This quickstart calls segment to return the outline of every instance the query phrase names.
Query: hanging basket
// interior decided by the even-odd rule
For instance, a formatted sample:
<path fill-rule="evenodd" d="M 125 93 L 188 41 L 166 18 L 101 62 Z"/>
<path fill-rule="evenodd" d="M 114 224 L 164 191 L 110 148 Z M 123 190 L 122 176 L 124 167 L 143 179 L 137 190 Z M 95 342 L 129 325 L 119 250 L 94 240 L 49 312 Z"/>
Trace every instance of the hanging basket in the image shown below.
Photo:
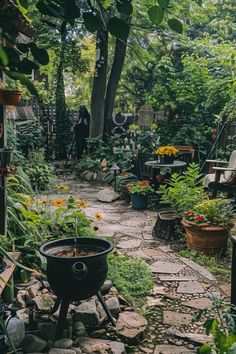
<path fill-rule="evenodd" d="M 0 103 L 3 105 L 9 105 L 16 106 L 20 101 L 21 97 L 23 93 L 23 92 L 19 90 L 10 90 L 0 89 Z"/>

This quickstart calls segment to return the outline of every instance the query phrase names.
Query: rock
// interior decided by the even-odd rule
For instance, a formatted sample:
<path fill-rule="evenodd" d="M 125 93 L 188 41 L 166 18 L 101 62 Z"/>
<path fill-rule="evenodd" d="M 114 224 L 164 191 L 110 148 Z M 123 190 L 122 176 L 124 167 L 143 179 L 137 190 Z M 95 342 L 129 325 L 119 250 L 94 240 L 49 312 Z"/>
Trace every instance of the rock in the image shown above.
<path fill-rule="evenodd" d="M 24 308 L 22 307 L 26 307 L 26 302 L 29 298 L 29 294 L 28 291 L 24 290 L 20 290 L 17 294 L 16 299 L 16 305 L 19 305 L 17 306 Z"/>
<path fill-rule="evenodd" d="M 28 334 L 27 334 L 21 343 L 21 347 L 24 352 L 27 353 L 36 353 L 40 352 L 41 353 L 47 346 L 47 342 L 39 337 L 34 335 Z"/>
<path fill-rule="evenodd" d="M 102 294 L 103 295 L 104 295 L 108 294 L 113 285 L 113 282 L 110 280 L 106 280 L 103 285 L 101 289 L 100 290 Z"/>
<path fill-rule="evenodd" d="M 176 274 L 178 273 L 185 268 L 185 265 L 177 264 L 172 262 L 162 261 L 156 261 L 156 262 L 152 264 L 151 269 L 152 272 L 155 273 L 161 273 L 172 274 Z"/>
<path fill-rule="evenodd" d="M 39 323 L 38 327 L 39 331 L 39 336 L 43 338 L 44 339 L 48 339 L 53 340 L 55 336 L 56 328 L 55 324 L 49 322 L 47 323 Z"/>
<path fill-rule="evenodd" d="M 147 296 L 146 298 L 148 307 L 163 306 L 164 304 L 159 300 L 161 299 L 157 298 L 151 296 Z"/>
<path fill-rule="evenodd" d="M 163 314 L 163 324 L 166 324 L 178 327 L 183 326 L 191 325 L 193 316 L 190 314 L 183 313 L 172 311 L 164 311 Z"/>
<path fill-rule="evenodd" d="M 102 328 L 103 329 L 99 329 L 91 333 L 90 336 L 93 338 L 102 338 L 105 334 L 106 336 L 106 330 Z"/>
<path fill-rule="evenodd" d="M 73 345 L 73 341 L 71 339 L 65 338 L 63 339 L 58 340 L 54 343 L 54 347 L 57 348 L 68 349 Z"/>
<path fill-rule="evenodd" d="M 85 326 L 84 326 L 83 322 L 75 322 L 74 325 L 74 330 L 75 330 L 77 335 L 81 336 L 85 334 L 86 332 Z"/>
<path fill-rule="evenodd" d="M 100 191 L 99 191 L 97 195 L 97 199 L 102 202 L 110 203 L 120 198 L 119 194 L 110 189 L 105 189 Z"/>
<path fill-rule="evenodd" d="M 210 281 L 216 281 L 216 278 L 205 268 L 204 267 L 197 264 L 193 261 L 189 259 L 183 257 L 181 258 L 180 258 L 182 262 L 186 263 L 185 264 L 193 269 L 199 273 L 204 277 L 208 279 Z"/>
<path fill-rule="evenodd" d="M 81 338 L 79 342 L 80 347 L 84 353 L 88 354 L 92 353 L 97 354 L 97 353 L 102 354 L 126 354 L 125 347 L 123 343 L 114 341 L 95 339 L 89 338 Z M 106 347 L 109 351 L 104 352 L 104 351 Z"/>
<path fill-rule="evenodd" d="M 83 177 L 86 181 L 91 182 L 93 178 L 93 172 L 91 171 L 86 171 L 86 172 Z"/>
<path fill-rule="evenodd" d="M 104 158 L 101 162 L 101 167 L 104 168 L 108 166 L 107 160 Z"/>
<path fill-rule="evenodd" d="M 141 339 L 143 334 L 146 329 L 147 325 L 148 324 L 146 319 L 142 316 L 134 312 L 125 311 L 125 312 L 120 313 L 119 317 L 117 321 L 116 326 L 117 332 L 129 342 L 131 343 L 137 342 Z"/>
<path fill-rule="evenodd" d="M 180 282 L 180 283 L 177 289 L 177 293 L 186 294 L 197 294 L 204 293 L 205 291 L 201 284 L 199 282 L 195 281 L 189 281 L 185 282 Z"/>
<path fill-rule="evenodd" d="M 97 180 L 97 172 L 94 172 L 93 175 L 92 180 L 95 181 Z"/>
<path fill-rule="evenodd" d="M 29 312 L 27 308 L 24 308 L 17 311 L 17 316 L 24 321 L 25 324 L 29 324 Z"/>
<path fill-rule="evenodd" d="M 72 347 L 71 350 L 75 351 L 76 354 L 82 354 L 82 352 L 80 348 L 76 347 Z"/>
<path fill-rule="evenodd" d="M 40 293 L 42 294 L 38 294 L 34 299 L 39 309 L 39 310 L 43 311 L 43 310 L 47 311 L 51 309 L 54 304 L 54 299 L 53 295 L 49 293 L 44 293 L 46 294 Z"/>
<path fill-rule="evenodd" d="M 108 167 L 103 167 L 102 170 L 103 172 L 107 172 L 108 171 Z"/>
<path fill-rule="evenodd" d="M 110 297 L 112 298 L 108 298 L 108 300 L 106 302 L 107 305 L 113 316 L 114 316 L 118 315 L 121 311 L 120 305 L 119 301 L 117 297 Z"/>
<path fill-rule="evenodd" d="M 202 298 L 194 299 L 186 301 L 182 303 L 183 305 L 191 308 L 198 309 L 208 308 L 212 306 L 212 302 L 209 298 L 203 297 Z"/>
<path fill-rule="evenodd" d="M 74 315 L 74 321 L 77 322 L 82 322 L 86 325 L 95 325 L 99 324 L 99 315 L 97 311 L 96 304 L 94 299 L 90 299 L 89 301 L 83 302 L 76 308 Z"/>
<path fill-rule="evenodd" d="M 154 354 L 188 354 L 193 353 L 195 352 L 188 349 L 185 347 L 180 347 L 172 345 L 157 345 L 155 348 Z"/>
<path fill-rule="evenodd" d="M 183 333 L 178 330 L 175 328 L 172 327 L 166 330 L 166 334 L 174 335 L 175 336 L 182 339 L 187 339 L 193 342 L 200 344 L 211 343 L 213 340 L 214 339 L 210 336 L 206 336 L 208 335 L 194 333 L 184 332 Z"/>
<path fill-rule="evenodd" d="M 30 299 L 34 299 L 38 293 L 38 290 L 35 288 L 37 287 L 31 286 L 29 287 L 28 288 L 28 292 Z"/>
<path fill-rule="evenodd" d="M 49 352 L 48 354 L 76 354 L 76 351 L 71 349 L 66 349 L 56 348 L 52 348 Z"/>
<path fill-rule="evenodd" d="M 142 241 L 141 240 L 129 239 L 131 240 L 121 241 L 119 242 L 116 247 L 118 248 L 125 249 L 131 249 L 136 248 L 140 246 Z"/>

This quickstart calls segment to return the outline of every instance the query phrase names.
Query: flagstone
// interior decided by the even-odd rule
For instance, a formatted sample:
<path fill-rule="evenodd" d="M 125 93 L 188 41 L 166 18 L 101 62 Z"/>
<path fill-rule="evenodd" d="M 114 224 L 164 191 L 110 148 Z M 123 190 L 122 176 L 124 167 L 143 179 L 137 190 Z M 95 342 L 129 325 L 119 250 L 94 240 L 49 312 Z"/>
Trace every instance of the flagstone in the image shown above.
<path fill-rule="evenodd" d="M 142 250 L 147 256 L 152 257 L 158 257 L 156 258 L 163 257 L 167 257 L 163 254 L 164 253 L 156 249 L 148 248 L 143 248 Z"/>
<path fill-rule="evenodd" d="M 130 249 L 139 247 L 141 244 L 141 240 L 135 240 L 129 239 L 131 240 L 120 241 L 117 245 L 116 247 L 118 248 L 125 249 Z"/>
<path fill-rule="evenodd" d="M 185 267 L 185 265 L 183 265 L 171 262 L 163 261 L 158 261 L 154 263 L 153 263 L 151 267 L 151 271 L 154 273 L 161 273 L 172 274 L 176 274 L 183 270 Z"/>
<path fill-rule="evenodd" d="M 140 258 L 144 260 L 149 260 L 152 258 L 146 254 L 140 249 L 141 250 L 133 251 L 129 252 L 127 255 L 131 257 L 138 258 Z"/>
<path fill-rule="evenodd" d="M 188 281 L 186 282 L 180 282 L 178 287 L 177 289 L 177 293 L 188 294 L 200 294 L 205 292 L 205 291 L 201 284 L 197 281 Z"/>
<path fill-rule="evenodd" d="M 188 266 L 190 267 L 199 273 L 204 277 L 211 281 L 216 281 L 215 277 L 206 269 L 203 267 L 197 264 L 193 261 L 189 259 L 183 257 L 179 259 Z"/>
<path fill-rule="evenodd" d="M 173 282 L 190 281 L 197 280 L 197 277 L 195 276 L 172 276 L 160 275 L 159 277 L 160 281 L 172 282 L 173 280 Z"/>
<path fill-rule="evenodd" d="M 194 351 L 190 350 L 185 347 L 181 346 L 167 345 L 158 345 L 155 347 L 154 354 L 186 354 L 195 353 Z"/>
<path fill-rule="evenodd" d="M 177 312 L 175 311 L 164 311 L 163 314 L 163 324 L 165 324 L 178 327 L 185 326 L 191 325 L 193 316 L 190 314 Z"/>
<path fill-rule="evenodd" d="M 212 302 L 209 298 L 205 297 L 201 297 L 203 298 L 199 298 L 190 300 L 183 302 L 182 301 L 182 305 L 196 309 L 199 309 L 208 308 L 212 306 Z"/>

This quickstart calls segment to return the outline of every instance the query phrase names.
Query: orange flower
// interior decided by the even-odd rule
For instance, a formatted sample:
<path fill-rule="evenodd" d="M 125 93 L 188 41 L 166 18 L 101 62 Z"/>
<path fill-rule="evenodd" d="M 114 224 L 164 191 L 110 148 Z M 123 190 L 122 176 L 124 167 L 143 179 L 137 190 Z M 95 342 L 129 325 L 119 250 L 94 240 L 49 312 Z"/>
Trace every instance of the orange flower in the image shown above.
<path fill-rule="evenodd" d="M 77 199 L 77 202 L 81 208 L 87 208 L 88 207 L 88 203 L 86 202 L 82 199 Z"/>
<path fill-rule="evenodd" d="M 95 218 L 99 221 L 101 221 L 103 219 L 102 215 L 98 212 L 95 213 Z"/>
<path fill-rule="evenodd" d="M 52 205 L 55 207 L 60 207 L 64 206 L 65 202 L 63 199 L 56 199 L 52 201 Z"/>
<path fill-rule="evenodd" d="M 58 184 L 60 185 L 57 185 L 58 190 L 62 191 L 66 191 L 70 188 L 69 187 L 63 184 Z"/>

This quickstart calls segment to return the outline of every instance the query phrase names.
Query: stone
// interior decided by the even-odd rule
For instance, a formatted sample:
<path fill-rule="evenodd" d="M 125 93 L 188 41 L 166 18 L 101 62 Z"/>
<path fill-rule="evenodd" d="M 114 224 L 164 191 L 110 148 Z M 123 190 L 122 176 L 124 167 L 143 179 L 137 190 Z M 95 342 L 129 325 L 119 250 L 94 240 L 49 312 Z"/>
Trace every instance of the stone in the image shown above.
<path fill-rule="evenodd" d="M 56 348 L 52 348 L 49 352 L 48 354 L 76 354 L 76 351 L 71 349 L 66 349 Z"/>
<path fill-rule="evenodd" d="M 154 258 L 163 258 L 167 257 L 163 254 L 164 253 L 156 249 L 148 248 L 143 248 L 142 251 L 148 256 Z"/>
<path fill-rule="evenodd" d="M 49 339 L 53 340 L 55 336 L 56 328 L 55 324 L 49 322 L 47 323 L 46 323 L 43 322 L 38 324 L 39 334 L 40 337 L 44 339 Z"/>
<path fill-rule="evenodd" d="M 28 291 L 24 290 L 19 290 L 21 291 L 18 291 L 16 298 L 16 305 L 18 305 L 18 306 L 23 308 L 26 307 L 26 302 L 29 298 L 29 294 Z"/>
<path fill-rule="evenodd" d="M 57 340 L 54 344 L 55 348 L 69 349 L 73 344 L 73 341 L 72 340 L 67 338 L 62 338 L 64 339 Z"/>
<path fill-rule="evenodd" d="M 138 248 L 141 244 L 142 241 L 140 240 L 135 240 L 129 239 L 131 240 L 121 241 L 119 242 L 116 247 L 118 248 L 125 249 L 129 249 Z"/>
<path fill-rule="evenodd" d="M 82 354 L 82 350 L 80 348 L 76 347 L 72 347 L 71 350 L 75 351 L 76 354 Z"/>
<path fill-rule="evenodd" d="M 193 261 L 183 257 L 181 258 L 180 258 L 182 262 L 186 264 L 188 266 L 196 271 L 204 277 L 208 279 L 210 281 L 216 281 L 216 279 L 208 270 L 201 266 L 197 264 Z"/>
<path fill-rule="evenodd" d="M 99 324 L 99 315 L 97 311 L 96 304 L 94 299 L 90 299 L 89 301 L 82 302 L 76 309 L 74 315 L 74 321 L 77 322 L 82 322 L 86 325 L 95 325 Z"/>
<path fill-rule="evenodd" d="M 151 292 L 151 294 L 155 296 L 156 295 L 166 295 L 166 291 L 165 293 L 164 288 L 163 286 L 159 286 L 155 284 Z"/>
<path fill-rule="evenodd" d="M 93 338 L 101 338 L 105 336 L 106 334 L 106 330 L 102 328 L 100 329 L 99 329 L 90 333 L 90 336 Z"/>
<path fill-rule="evenodd" d="M 74 329 L 76 332 L 76 334 L 81 336 L 85 334 L 86 332 L 85 326 L 84 326 L 83 322 L 75 322 L 74 325 Z"/>
<path fill-rule="evenodd" d="M 104 352 L 104 348 L 106 348 L 109 350 L 108 354 L 126 354 L 125 347 L 123 343 L 115 341 L 103 340 L 99 339 L 87 338 L 81 338 L 79 342 L 78 343 L 82 351 L 83 352 L 87 354 L 92 353 L 96 354 L 99 353 L 106 354 L 106 352 Z"/>
<path fill-rule="evenodd" d="M 159 246 L 158 249 L 165 253 L 168 253 L 173 252 L 170 246 L 170 245 L 166 246 Z"/>
<path fill-rule="evenodd" d="M 183 346 L 165 345 L 158 345 L 155 347 L 154 354 L 187 354 L 194 353 L 194 351 L 192 351 Z"/>
<path fill-rule="evenodd" d="M 86 171 L 83 175 L 83 177 L 86 181 L 91 182 L 93 178 L 93 172 L 91 171 Z"/>
<path fill-rule="evenodd" d="M 144 253 L 143 250 L 139 249 L 141 250 L 133 251 L 129 252 L 127 255 L 134 258 L 140 258 L 144 260 L 150 260 L 151 258 L 151 257 Z"/>
<path fill-rule="evenodd" d="M 182 305 L 196 309 L 199 309 L 208 308 L 212 306 L 212 302 L 209 298 L 203 297 L 201 298 L 199 298 L 186 301 L 182 303 Z"/>
<path fill-rule="evenodd" d="M 31 286 L 27 288 L 30 299 L 34 299 L 38 293 L 38 291 L 36 287 L 35 286 Z"/>
<path fill-rule="evenodd" d="M 181 271 L 185 268 L 185 265 L 177 264 L 172 262 L 164 261 L 156 261 L 156 262 L 152 264 L 151 269 L 152 272 L 155 273 L 175 274 L 179 273 Z"/>
<path fill-rule="evenodd" d="M 100 191 L 99 191 L 97 195 L 97 199 L 102 202 L 110 203 L 120 198 L 119 194 L 110 189 L 105 189 Z"/>
<path fill-rule="evenodd" d="M 119 301 L 117 297 L 112 297 L 107 299 L 106 303 L 113 316 L 114 316 L 118 315 L 121 311 L 120 305 Z"/>
<path fill-rule="evenodd" d="M 176 282 L 187 281 L 192 281 L 197 280 L 197 277 L 195 276 L 172 276 L 160 275 L 159 277 L 160 281 L 168 282 L 172 282 L 172 281 Z"/>
<path fill-rule="evenodd" d="M 21 346 L 22 350 L 26 353 L 33 353 L 42 352 L 47 346 L 47 342 L 41 338 L 37 336 L 29 334 L 27 334 L 21 343 Z"/>
<path fill-rule="evenodd" d="M 104 295 L 108 294 L 113 285 L 113 282 L 111 280 L 107 279 L 104 283 L 100 290 L 102 294 L 103 295 Z"/>
<path fill-rule="evenodd" d="M 25 324 L 29 324 L 29 312 L 27 308 L 24 308 L 17 311 L 17 316 L 24 321 Z"/>
<path fill-rule="evenodd" d="M 119 317 L 116 324 L 116 328 L 118 333 L 123 337 L 130 343 L 136 343 L 141 339 L 143 334 L 146 329 L 147 325 L 148 324 L 146 319 L 142 316 L 141 315 L 134 312 L 125 311 L 125 312 L 120 313 Z"/>
<path fill-rule="evenodd" d="M 230 297 L 231 295 L 231 284 L 229 284 L 225 283 L 227 284 L 222 284 L 220 287 L 220 288 L 226 296 Z"/>
<path fill-rule="evenodd" d="M 205 293 L 205 291 L 201 284 L 199 282 L 195 281 L 189 281 L 185 282 L 180 282 L 180 283 L 177 289 L 177 293 L 186 294 L 200 294 Z"/>
<path fill-rule="evenodd" d="M 163 324 L 165 324 L 178 327 L 190 325 L 192 322 L 193 317 L 191 314 L 183 313 L 172 311 L 164 311 L 163 314 Z"/>
<path fill-rule="evenodd" d="M 101 162 L 101 167 L 104 168 L 108 166 L 108 163 L 106 159 L 104 158 Z"/>
<path fill-rule="evenodd" d="M 148 296 L 147 295 L 146 299 L 148 307 L 162 306 L 164 305 L 160 300 L 160 299 L 154 297 Z"/>
<path fill-rule="evenodd" d="M 54 299 L 53 295 L 49 293 L 44 293 L 46 294 L 40 293 L 42 294 L 38 294 L 34 299 L 37 305 L 39 310 L 42 311 L 46 311 L 51 310 L 54 304 Z"/>
<path fill-rule="evenodd" d="M 166 330 L 166 335 L 170 334 L 182 339 L 187 339 L 199 344 L 210 343 L 211 343 L 213 338 L 203 334 L 187 333 L 189 332 L 184 333 L 180 332 L 180 331 L 173 327 L 170 328 Z"/>

